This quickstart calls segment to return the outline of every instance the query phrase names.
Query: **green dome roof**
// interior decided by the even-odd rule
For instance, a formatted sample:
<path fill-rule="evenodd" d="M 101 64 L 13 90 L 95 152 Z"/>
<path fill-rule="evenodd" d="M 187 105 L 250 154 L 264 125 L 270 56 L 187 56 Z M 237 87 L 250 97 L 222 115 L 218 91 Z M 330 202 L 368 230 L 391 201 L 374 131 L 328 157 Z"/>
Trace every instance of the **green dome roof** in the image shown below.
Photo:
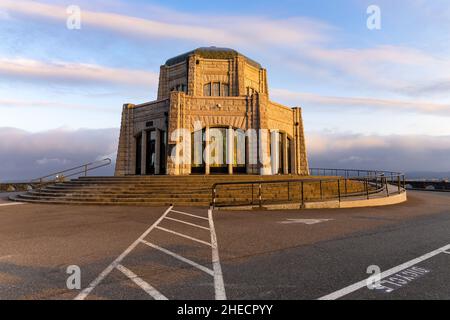
<path fill-rule="evenodd" d="M 166 61 L 165 65 L 170 66 L 185 61 L 191 55 L 195 54 L 207 59 L 230 59 L 234 58 L 239 55 L 245 58 L 248 63 L 258 68 L 261 68 L 261 65 L 257 62 L 241 54 L 233 49 L 227 48 L 223 48 L 211 46 L 212 47 L 201 47 L 185 53 L 169 59 Z"/>

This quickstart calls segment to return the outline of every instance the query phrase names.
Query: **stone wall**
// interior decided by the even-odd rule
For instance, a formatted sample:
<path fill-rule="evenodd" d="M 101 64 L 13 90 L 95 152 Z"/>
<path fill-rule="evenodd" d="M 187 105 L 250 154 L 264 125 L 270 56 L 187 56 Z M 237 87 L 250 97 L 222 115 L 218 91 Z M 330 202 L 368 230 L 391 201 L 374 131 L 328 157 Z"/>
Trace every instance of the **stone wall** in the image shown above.
<path fill-rule="evenodd" d="M 123 106 L 121 126 L 115 172 L 116 176 L 135 174 L 136 158 L 136 138 L 144 129 L 156 128 L 167 132 L 167 117 L 169 109 L 169 99 L 158 101 L 137 105 L 127 104 Z M 146 125 L 152 122 L 151 126 Z"/>

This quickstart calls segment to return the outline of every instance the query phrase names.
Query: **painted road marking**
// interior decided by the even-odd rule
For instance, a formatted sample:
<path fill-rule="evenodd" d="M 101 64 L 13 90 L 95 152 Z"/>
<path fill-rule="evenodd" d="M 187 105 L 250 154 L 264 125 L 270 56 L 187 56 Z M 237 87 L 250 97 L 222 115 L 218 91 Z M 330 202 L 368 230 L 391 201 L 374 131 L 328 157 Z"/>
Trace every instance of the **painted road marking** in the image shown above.
<path fill-rule="evenodd" d="M 175 210 L 171 210 L 171 212 L 173 212 L 181 214 L 188 216 L 194 217 L 196 218 L 203 219 L 208 221 L 209 219 L 205 217 L 200 216 L 189 213 L 179 211 Z"/>
<path fill-rule="evenodd" d="M 164 218 L 170 211 L 174 206 L 170 206 L 152 226 L 151 226 L 116 259 L 95 279 L 90 283 L 88 287 L 81 291 L 75 298 L 75 300 L 84 300 L 100 282 L 113 271 L 129 253 L 156 227 Z"/>
<path fill-rule="evenodd" d="M 26 203 L 18 202 L 13 202 L 9 203 L 0 203 L 0 206 L 7 206 L 22 205 Z"/>
<path fill-rule="evenodd" d="M 165 219 L 174 221 L 188 225 L 200 228 L 206 230 L 208 230 L 209 232 L 210 229 L 206 227 L 195 224 L 181 220 L 170 217 L 167 216 Z"/>
<path fill-rule="evenodd" d="M 208 274 L 212 276 L 214 276 L 214 272 L 210 269 L 199 264 L 189 259 L 183 257 L 171 251 L 156 245 L 145 240 L 142 240 L 143 243 L 149 246 L 175 258 L 186 263 L 191 265 Z"/>
<path fill-rule="evenodd" d="M 218 250 L 218 246 L 213 219 L 211 207 L 208 211 L 208 215 L 211 233 L 212 258 L 213 268 L 214 272 L 215 300 L 226 300 L 226 295 L 221 266 L 219 256 Z"/>
<path fill-rule="evenodd" d="M 414 259 L 395 267 L 385 271 L 381 273 L 379 278 L 380 280 L 395 274 L 403 270 L 411 267 L 421 262 L 429 259 L 450 249 L 450 244 L 438 249 Z M 371 277 L 363 280 L 327 295 L 320 298 L 317 300 L 334 300 L 340 298 L 360 289 L 367 286 L 368 281 L 371 281 Z"/>
<path fill-rule="evenodd" d="M 117 269 L 127 276 L 129 278 L 136 284 L 149 294 L 152 297 L 156 300 L 168 300 L 167 298 L 149 284 L 131 271 L 122 265 L 120 263 L 118 266 L 117 264 Z"/>
<path fill-rule="evenodd" d="M 207 242 L 190 236 L 174 231 L 158 226 L 156 226 L 156 230 L 157 229 L 170 233 L 195 241 L 206 245 L 209 246 L 211 246 L 211 244 Z"/>
<path fill-rule="evenodd" d="M 318 223 L 330 221 L 335 219 L 286 219 L 286 221 L 281 221 L 278 223 L 285 224 L 291 224 L 300 223 L 308 225 L 318 224 Z"/>
<path fill-rule="evenodd" d="M 206 218 L 179 211 L 172 210 L 173 206 L 167 209 L 157 221 L 150 227 L 117 258 L 95 279 L 91 282 L 89 286 L 79 293 L 74 300 L 83 300 L 90 294 L 95 287 L 115 269 L 120 271 L 151 296 L 156 299 L 167 300 L 165 296 L 133 272 L 121 264 L 122 261 L 140 242 L 150 247 L 160 251 L 192 266 L 214 277 L 215 300 L 226 300 L 226 295 L 221 266 L 219 257 L 217 241 L 211 209 L 208 210 L 208 218 Z M 145 238 L 153 229 L 157 229 L 204 244 L 212 248 L 212 270 L 189 259 L 183 257 L 171 251 L 145 240 Z M 202 228 L 210 231 L 211 237 L 211 243 L 180 233 L 158 226 L 165 219 L 171 220 Z M 172 218 L 167 216 L 171 212 L 175 212 L 203 219 L 208 220 L 210 228 L 208 228 L 190 223 L 185 221 Z"/>

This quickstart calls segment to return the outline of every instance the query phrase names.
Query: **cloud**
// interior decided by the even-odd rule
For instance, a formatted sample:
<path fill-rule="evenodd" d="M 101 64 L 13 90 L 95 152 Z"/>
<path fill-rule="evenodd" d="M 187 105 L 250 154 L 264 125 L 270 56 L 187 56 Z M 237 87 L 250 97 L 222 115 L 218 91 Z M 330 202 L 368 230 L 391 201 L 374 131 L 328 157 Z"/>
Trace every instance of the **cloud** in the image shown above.
<path fill-rule="evenodd" d="M 283 89 L 272 89 L 271 92 L 272 96 L 293 105 L 300 103 L 306 106 L 343 107 L 360 108 L 371 108 L 392 110 L 399 111 L 409 111 L 430 114 L 436 113 L 441 115 L 450 116 L 450 104 L 439 103 L 428 101 L 407 100 L 391 99 L 370 98 L 364 97 L 345 97 L 327 96 L 310 93 L 296 92 Z"/>
<path fill-rule="evenodd" d="M 37 107 L 35 108 L 48 107 L 62 108 L 81 109 L 91 108 L 95 105 L 86 105 L 78 104 L 63 102 L 59 102 L 47 100 L 30 100 L 8 99 L 0 99 L 0 108 L 3 107 Z M 97 107 L 96 111 L 100 110 Z"/>
<path fill-rule="evenodd" d="M 119 84 L 123 85 L 148 87 L 157 85 L 158 79 L 158 74 L 148 71 L 112 68 L 93 64 L 64 62 L 60 61 L 46 62 L 29 59 L 13 58 L 0 58 L 0 75 L 14 79 L 27 80 L 51 81 L 57 83 L 99 84 Z"/>
<path fill-rule="evenodd" d="M 435 84 L 437 78 L 448 78 L 447 72 L 450 68 L 450 57 L 402 45 L 379 45 L 367 48 L 353 48 L 341 43 L 342 31 L 322 21 L 303 17 L 294 17 L 282 19 L 275 19 L 262 16 L 240 16 L 196 13 L 192 14 L 151 5 L 129 6 L 121 1 L 121 5 L 136 11 L 146 18 L 118 13 L 88 10 L 82 7 L 82 28 L 96 28 L 136 38 L 185 40 L 192 43 L 239 47 L 268 56 L 309 75 L 310 78 L 320 78 L 334 81 L 338 86 L 346 85 L 355 89 L 377 89 L 407 96 L 448 96 L 449 89 L 447 85 Z M 64 25 L 67 18 L 66 7 L 58 5 L 39 3 L 31 1 L 2 0 L 0 7 L 11 12 L 52 20 L 60 21 Z"/>
<path fill-rule="evenodd" d="M 388 136 L 327 132 L 308 132 L 307 137 L 307 144 L 308 156 L 311 167 L 350 168 L 404 171 L 450 171 L 450 136 L 403 135 L 392 135 Z"/>
<path fill-rule="evenodd" d="M 321 30 L 329 27 L 324 23 L 305 18 L 296 18 L 279 20 L 260 17 L 195 15 L 183 14 L 176 11 L 166 9 L 161 7 L 147 6 L 147 11 L 156 18 L 143 18 L 108 12 L 92 11 L 81 8 L 81 19 L 83 26 L 87 25 L 137 37 L 149 38 L 178 39 L 204 43 L 235 45 L 246 45 L 248 41 L 268 43 L 286 43 L 294 41 L 298 43 L 317 42 L 323 38 Z M 0 7 L 13 12 L 65 22 L 67 18 L 66 7 L 29 1 L 2 0 Z M 161 18 L 161 15 L 170 16 L 170 20 Z"/>
<path fill-rule="evenodd" d="M 307 132 L 306 136 L 308 156 L 311 167 L 348 168 L 391 170 L 402 171 L 450 171 L 450 136 L 402 135 L 366 135 L 341 132 Z M 14 128 L 0 128 L 0 181 L 11 180 L 24 180 L 44 175 L 56 171 L 88 162 L 109 157 L 115 160 L 115 154 L 117 149 L 119 130 L 115 129 L 72 130 L 60 128 L 36 133 L 32 133 Z M 114 164 L 104 170 L 97 171 L 92 174 L 102 175 L 113 174 Z"/>
<path fill-rule="evenodd" d="M 115 161 L 115 153 L 117 148 L 119 129 L 96 129 L 92 130 L 86 129 L 72 130 L 61 128 L 35 133 L 31 133 L 20 129 L 4 127 L 0 129 L 0 181 L 11 180 L 27 180 L 72 167 L 109 156 Z M 111 166 L 105 169 L 97 171 L 93 174 L 113 174 L 114 165 Z"/>
<path fill-rule="evenodd" d="M 334 87 L 342 87 L 347 90 L 349 88 L 360 90 L 374 90 L 392 93 L 398 95 L 415 97 L 420 96 L 436 96 L 449 94 L 448 86 L 435 86 L 436 79 L 443 79 L 444 83 L 448 77 L 448 71 L 450 67 L 450 56 L 436 52 L 428 52 L 410 47 L 398 45 L 378 45 L 366 48 L 331 48 L 339 42 L 334 43 L 328 43 L 295 48 L 295 59 L 286 59 L 285 63 L 292 69 L 309 74 L 312 79 L 318 78 L 335 83 Z M 431 85 L 432 90 L 425 90 Z"/>
<path fill-rule="evenodd" d="M 407 87 L 403 90 L 412 96 L 428 96 L 445 97 L 447 98 L 450 94 L 450 77 L 445 79 L 441 79 L 436 81 L 431 81 L 423 83 L 414 84 Z"/>

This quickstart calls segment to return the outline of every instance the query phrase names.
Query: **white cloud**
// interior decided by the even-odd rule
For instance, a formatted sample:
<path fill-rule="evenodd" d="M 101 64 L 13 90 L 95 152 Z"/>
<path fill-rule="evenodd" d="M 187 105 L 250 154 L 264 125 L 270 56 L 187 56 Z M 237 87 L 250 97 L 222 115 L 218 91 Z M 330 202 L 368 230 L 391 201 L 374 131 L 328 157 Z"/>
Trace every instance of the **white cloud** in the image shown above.
<path fill-rule="evenodd" d="M 88 105 L 77 104 L 65 102 L 61 102 L 45 100 L 30 100 L 8 99 L 0 99 L 0 107 L 40 107 L 71 108 L 77 109 L 88 108 L 92 107 L 92 105 L 88 106 Z"/>
<path fill-rule="evenodd" d="M 385 109 L 399 111 L 406 111 L 419 112 L 429 114 L 436 114 L 450 116 L 450 104 L 439 103 L 430 101 L 407 100 L 374 98 L 362 97 L 347 97 L 325 96 L 311 93 L 295 92 L 283 89 L 272 89 L 271 92 L 272 96 L 293 105 L 300 103 L 306 106 L 341 107 Z"/>
<path fill-rule="evenodd" d="M 450 136 L 403 135 L 391 135 L 387 136 L 377 135 L 366 135 L 349 133 L 313 132 L 307 132 L 307 149 L 311 167 L 329 167 L 334 168 L 341 165 L 347 168 L 372 169 L 404 171 L 450 171 Z"/>
<path fill-rule="evenodd" d="M 35 80 L 71 83 L 120 84 L 147 87 L 151 86 L 156 87 L 158 80 L 158 75 L 154 72 L 138 70 L 112 68 L 93 64 L 77 63 L 58 61 L 46 62 L 29 59 L 17 58 L 0 58 L 0 75 L 25 80 Z"/>
<path fill-rule="evenodd" d="M 260 52 L 308 73 L 313 77 L 321 77 L 327 80 L 331 78 L 339 85 L 346 85 L 356 89 L 378 89 L 397 94 L 416 96 L 448 96 L 449 88 L 446 84 L 450 67 L 450 57 L 434 52 L 428 52 L 403 45 L 381 45 L 365 48 L 355 48 L 343 46 L 339 41 L 342 37 L 341 31 L 322 21 L 301 17 L 296 17 L 285 19 L 275 19 L 262 16 L 236 16 L 196 14 L 190 14 L 156 6 L 142 5 L 133 8 L 140 8 L 146 18 L 109 12 L 87 10 L 82 8 L 82 21 L 84 28 L 94 27 L 134 37 L 149 39 L 172 39 L 212 45 L 239 47 Z M 17 13 L 65 22 L 67 15 L 63 6 L 26 1 L 4 0 L 0 4 L 1 8 Z M 437 83 L 435 79 L 444 79 Z"/>
<path fill-rule="evenodd" d="M 92 11 L 81 8 L 82 24 L 114 31 L 120 33 L 139 37 L 152 38 L 163 38 L 180 39 L 213 44 L 238 45 L 244 45 L 257 42 L 277 44 L 290 42 L 301 43 L 317 42 L 323 38 L 322 30 L 328 28 L 327 24 L 305 18 L 298 18 L 278 20 L 261 17 L 194 15 L 182 14 L 178 12 L 159 7 L 156 12 L 163 12 L 166 17 L 170 15 L 171 19 L 157 18 L 143 18 L 108 12 Z M 64 6 L 55 5 L 26 1 L 2 0 L 0 6 L 13 12 L 56 20 L 65 21 L 67 16 Z M 156 9 L 150 6 L 146 9 Z"/>

